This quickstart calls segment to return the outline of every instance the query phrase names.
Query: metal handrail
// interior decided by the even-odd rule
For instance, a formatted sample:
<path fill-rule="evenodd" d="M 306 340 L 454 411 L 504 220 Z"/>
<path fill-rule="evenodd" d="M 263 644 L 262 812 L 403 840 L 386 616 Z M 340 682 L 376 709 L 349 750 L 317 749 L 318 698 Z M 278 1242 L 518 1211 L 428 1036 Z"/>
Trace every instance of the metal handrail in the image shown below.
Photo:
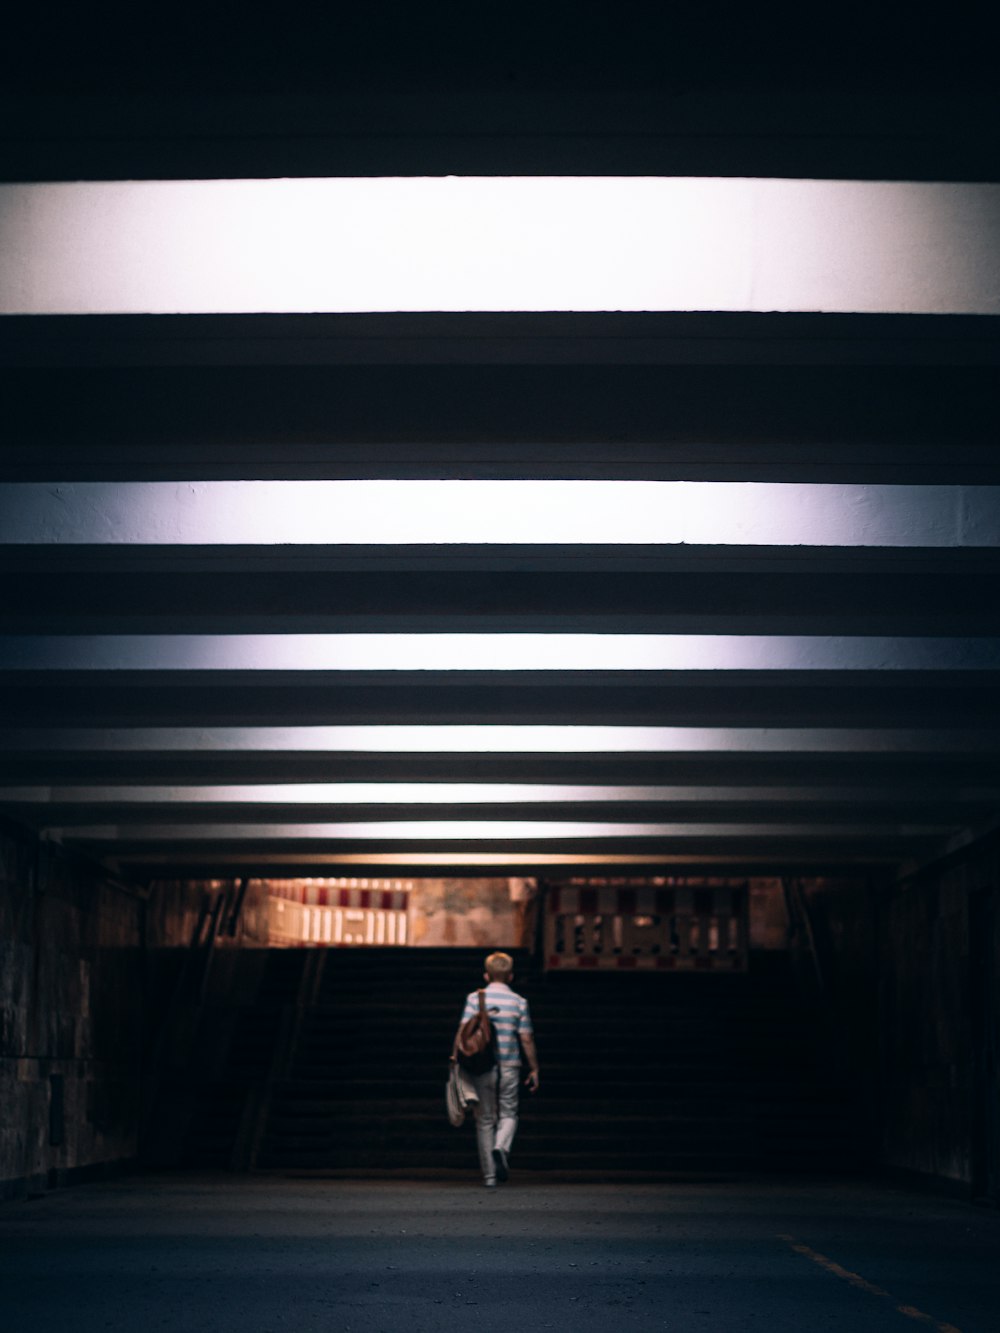
<path fill-rule="evenodd" d="M 834 1012 L 831 994 L 817 946 L 810 911 L 799 879 L 783 878 L 782 883 L 789 923 L 788 936 L 789 952 L 800 981 L 812 992 L 817 1014 L 825 1032 L 827 1049 L 836 1067 L 842 1068 L 845 1056 Z"/>
<path fill-rule="evenodd" d="M 206 1004 L 209 980 L 217 942 L 222 933 L 235 934 L 245 897 L 240 891 L 242 881 L 237 881 L 214 893 L 203 891 L 199 914 L 163 1011 L 163 1015 L 145 1052 L 144 1061 L 145 1070 L 139 1132 L 144 1136 L 148 1133 L 163 1077 L 163 1056 L 168 1039 L 175 1027 L 185 996 L 194 998 L 194 1010 L 190 1027 L 190 1045 L 194 1044 Z"/>
<path fill-rule="evenodd" d="M 282 1004 L 270 1060 L 263 1078 L 257 1081 L 248 1089 L 230 1159 L 230 1168 L 235 1171 L 247 1172 L 255 1170 L 265 1136 L 274 1092 L 280 1081 L 288 1076 L 294 1056 L 306 1011 L 317 1003 L 327 956 L 327 949 L 307 950 L 294 1000 Z"/>
<path fill-rule="evenodd" d="M 789 921 L 789 946 L 798 945 L 802 955 L 808 956 L 817 994 L 825 1004 L 828 1000 L 828 990 L 822 964 L 817 950 L 811 918 L 800 880 L 784 878 L 782 882 Z"/>

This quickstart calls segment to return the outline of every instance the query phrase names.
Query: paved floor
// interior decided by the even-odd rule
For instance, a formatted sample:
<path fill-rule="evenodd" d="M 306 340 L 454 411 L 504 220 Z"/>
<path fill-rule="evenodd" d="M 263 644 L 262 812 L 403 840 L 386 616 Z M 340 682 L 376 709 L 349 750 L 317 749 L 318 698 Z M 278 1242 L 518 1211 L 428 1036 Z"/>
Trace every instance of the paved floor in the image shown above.
<path fill-rule="evenodd" d="M 6 1333 L 184 1330 L 244 1333 L 386 1330 L 618 1330 L 846 1330 L 876 1333 L 934 1328 L 972 1333 L 996 1333 L 1000 1326 L 1000 1214 L 889 1189 L 851 1185 L 578 1185 L 517 1181 L 491 1193 L 473 1185 L 172 1176 L 134 1179 L 55 1192 L 37 1201 L 0 1205 L 0 1327 Z"/>

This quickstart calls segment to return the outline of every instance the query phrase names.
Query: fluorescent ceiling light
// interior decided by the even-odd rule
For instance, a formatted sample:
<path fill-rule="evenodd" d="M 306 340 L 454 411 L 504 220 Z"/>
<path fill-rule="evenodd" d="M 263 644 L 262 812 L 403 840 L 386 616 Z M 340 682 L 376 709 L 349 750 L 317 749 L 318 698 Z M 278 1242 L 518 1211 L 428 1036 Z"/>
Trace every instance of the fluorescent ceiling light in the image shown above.
<path fill-rule="evenodd" d="M 128 753 L 239 754 L 377 754 L 519 754 L 709 754 L 824 753 L 839 754 L 1000 753 L 1000 728 L 755 728 L 534 725 L 364 725 L 354 726 L 258 727 L 11 728 L 0 730 L 0 752 L 90 754 Z"/>
<path fill-rule="evenodd" d="M 152 785 L 0 787 L 0 802 L 10 804 L 104 805 L 305 806 L 388 806 L 598 804 L 664 804 L 681 805 L 781 803 L 909 803 L 986 802 L 1000 799 L 1000 787 L 964 788 L 947 791 L 923 787 L 849 786 L 599 786 L 485 782 L 347 783 L 312 783 L 164 786 Z"/>
<path fill-rule="evenodd" d="M 101 841 L 269 841 L 273 840 L 386 841 L 488 841 L 585 840 L 682 838 L 722 839 L 736 837 L 869 837 L 922 836 L 954 832 L 954 822 L 935 825 L 820 824 L 767 822 L 715 823 L 698 822 L 644 823 L 610 823 L 559 821 L 430 821 L 330 822 L 302 824 L 181 824 L 80 826 L 48 830 L 50 834 L 74 840 Z"/>
<path fill-rule="evenodd" d="M 1000 487 L 802 483 L 545 480 L 356 479 L 332 481 L 77 482 L 0 484 L 0 543 L 36 545 L 232 546 L 575 545 L 882 547 L 901 548 L 992 547 L 1000 546 Z"/>
<path fill-rule="evenodd" d="M 1000 668 L 1000 638 L 974 638 L 854 636 L 558 634 L 438 634 L 110 635 L 8 636 L 0 639 L 0 671 L 104 671 L 459 672 L 515 672 L 868 671 L 991 671 Z"/>
<path fill-rule="evenodd" d="M 429 872 L 446 867 L 509 869 L 536 867 L 601 866 L 733 865 L 745 874 L 748 858 L 746 853 L 674 854 L 667 851 L 616 853 L 589 851 L 583 853 L 504 850 L 487 852 L 464 849 L 457 851 L 431 851 L 301 852 L 285 849 L 244 851 L 229 847 L 218 873 L 231 872 L 237 866 L 249 867 L 251 874 L 260 874 L 262 867 L 272 867 L 274 876 L 286 876 L 294 867 L 297 874 L 316 873 L 321 867 L 323 874 L 339 873 L 336 867 L 418 867 Z M 181 845 L 167 850 L 153 846 L 140 848 L 136 851 L 116 849 L 111 862 L 166 866 L 184 864 L 202 867 L 213 858 L 204 847 L 186 848 Z M 868 849 L 851 854 L 848 847 L 837 857 L 838 861 L 867 864 L 874 860 L 897 863 L 899 850 L 889 850 L 875 857 Z M 769 865 L 789 861 L 800 863 L 800 855 L 771 850 L 766 857 Z"/>
<path fill-rule="evenodd" d="M 1000 185 L 983 183 L 648 177 L 414 177 L 402 178 L 85 182 L 0 185 L 0 314 L 471 311 L 798 311 L 944 313 L 1000 313 Z"/>

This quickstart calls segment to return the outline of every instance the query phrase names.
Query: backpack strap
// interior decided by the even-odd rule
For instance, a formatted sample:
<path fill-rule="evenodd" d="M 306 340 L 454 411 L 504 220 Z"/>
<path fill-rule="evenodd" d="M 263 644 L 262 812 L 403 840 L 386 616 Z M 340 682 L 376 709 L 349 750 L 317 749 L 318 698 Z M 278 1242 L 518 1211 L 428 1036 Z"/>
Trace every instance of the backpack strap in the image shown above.
<path fill-rule="evenodd" d="M 499 1075 L 500 1062 L 499 1053 L 496 1037 L 496 1030 L 487 1012 L 485 1000 L 485 988 L 478 989 L 479 1011 L 485 1023 L 489 1024 L 489 1028 L 492 1038 L 492 1044 L 494 1052 L 495 1066 Z"/>

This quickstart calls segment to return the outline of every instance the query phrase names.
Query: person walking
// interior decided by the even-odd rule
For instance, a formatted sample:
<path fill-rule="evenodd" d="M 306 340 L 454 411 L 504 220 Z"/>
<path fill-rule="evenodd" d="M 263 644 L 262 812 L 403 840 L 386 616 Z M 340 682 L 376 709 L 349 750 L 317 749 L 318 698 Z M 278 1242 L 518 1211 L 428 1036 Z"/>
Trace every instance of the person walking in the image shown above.
<path fill-rule="evenodd" d="M 524 1085 L 533 1093 L 539 1088 L 539 1066 L 527 999 L 512 990 L 513 960 L 507 953 L 493 952 L 485 960 L 485 1003 L 495 1036 L 496 1066 L 488 1072 L 471 1076 L 479 1099 L 475 1111 L 478 1154 L 485 1186 L 491 1189 L 509 1177 L 509 1156 L 518 1124 L 518 1110 L 522 1052 L 530 1068 Z M 458 1029 L 479 1011 L 479 991 L 472 991 L 467 998 Z M 451 1054 L 452 1062 L 457 1059 L 458 1030 Z"/>

